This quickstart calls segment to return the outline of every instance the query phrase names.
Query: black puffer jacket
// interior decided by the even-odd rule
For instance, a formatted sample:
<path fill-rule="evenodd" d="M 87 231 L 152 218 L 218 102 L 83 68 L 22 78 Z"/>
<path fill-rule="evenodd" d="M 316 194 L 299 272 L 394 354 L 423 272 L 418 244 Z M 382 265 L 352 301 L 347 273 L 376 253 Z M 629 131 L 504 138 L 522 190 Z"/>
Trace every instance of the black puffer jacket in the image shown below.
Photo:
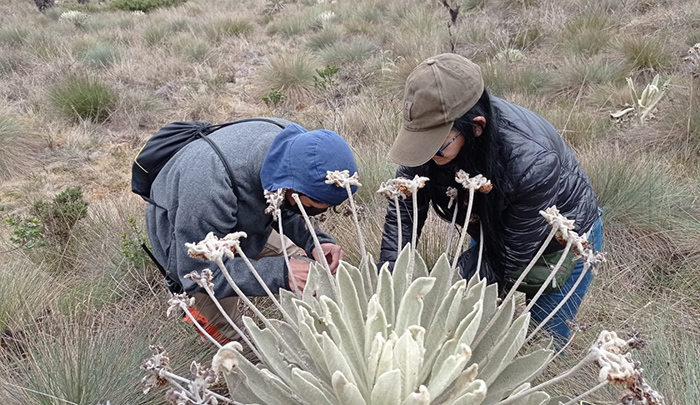
<path fill-rule="evenodd" d="M 501 182 L 493 187 L 499 187 L 503 197 L 495 211 L 499 214 L 496 220 L 490 221 L 502 238 L 502 259 L 497 261 L 492 252 L 485 249 L 481 272 L 491 282 L 497 282 L 503 279 L 504 272 L 514 272 L 525 267 L 540 247 L 551 229 L 539 212 L 555 204 L 563 216 L 575 220 L 575 231 L 580 234 L 589 230 L 597 217 L 597 202 L 588 177 L 581 168 L 572 151 L 551 124 L 533 112 L 493 96 L 491 100 L 496 124 L 496 136 L 500 137 L 500 149 L 498 153 L 504 171 Z M 417 174 L 432 179 L 418 194 L 418 221 L 419 236 L 431 204 L 441 218 L 451 222 L 453 210 L 447 208 L 449 199 L 446 195 L 447 187 L 462 188 L 454 180 L 454 173 L 458 168 L 447 166 L 438 166 L 431 161 L 419 167 L 398 167 L 397 177 L 413 178 Z M 397 227 L 395 206 L 391 201 L 387 211 L 381 248 L 380 263 L 395 261 L 397 254 Z M 402 246 L 410 242 L 412 230 L 412 199 L 399 202 L 402 221 Z M 463 276 L 468 277 L 475 271 L 476 257 L 469 251 L 463 253 L 458 262 Z M 457 224 L 463 224 L 466 211 L 466 200 L 461 198 Z M 477 240 L 479 236 L 478 223 L 468 225 L 468 233 Z M 560 250 L 564 246 L 553 240 L 544 253 Z M 480 201 L 477 196 L 473 212 L 479 212 L 478 205 Z"/>

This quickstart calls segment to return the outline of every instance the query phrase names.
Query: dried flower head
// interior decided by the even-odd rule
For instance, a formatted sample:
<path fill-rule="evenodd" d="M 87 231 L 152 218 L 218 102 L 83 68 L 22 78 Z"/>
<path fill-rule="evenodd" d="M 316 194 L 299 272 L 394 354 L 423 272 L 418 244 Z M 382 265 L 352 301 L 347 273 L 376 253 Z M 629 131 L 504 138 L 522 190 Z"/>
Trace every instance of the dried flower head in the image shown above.
<path fill-rule="evenodd" d="M 359 181 L 359 177 L 356 171 L 351 177 L 348 170 L 344 170 L 342 171 L 327 171 L 327 174 L 325 184 L 334 184 L 338 187 L 342 188 L 346 188 L 348 186 L 353 186 L 360 187 L 362 186 Z"/>
<path fill-rule="evenodd" d="M 399 188 L 400 181 L 405 181 L 405 179 L 392 179 L 381 183 L 380 187 L 377 191 L 378 194 L 380 194 L 390 201 L 396 198 L 400 198 L 404 199 L 406 196 Z"/>
<path fill-rule="evenodd" d="M 458 183 L 462 185 L 464 189 L 477 190 L 482 193 L 488 193 L 492 190 L 493 186 L 490 181 L 480 174 L 474 177 L 470 177 L 468 173 L 460 169 L 455 175 L 455 179 Z"/>
<path fill-rule="evenodd" d="M 456 188 L 452 187 L 448 187 L 446 193 L 446 194 L 450 199 L 449 203 L 448 204 L 448 209 L 451 208 L 454 203 L 458 197 L 458 191 Z"/>
<path fill-rule="evenodd" d="M 270 191 L 264 190 L 264 196 L 268 205 L 264 212 L 269 215 L 272 215 L 274 220 L 277 220 L 277 213 L 284 201 L 285 195 L 285 189 L 281 189 L 274 191 Z"/>
<path fill-rule="evenodd" d="M 410 197 L 420 189 L 424 187 L 429 178 L 415 175 L 413 179 L 397 178 L 389 181 L 394 183 L 396 188 L 403 196 L 402 198 Z"/>
<path fill-rule="evenodd" d="M 569 231 L 572 231 L 574 228 L 574 220 L 569 220 L 560 214 L 559 210 L 554 206 L 552 206 L 543 211 L 540 211 L 540 215 L 544 217 L 549 225 L 556 229 L 556 233 L 555 235 L 558 241 L 563 244 L 566 244 L 569 236 Z"/>
<path fill-rule="evenodd" d="M 211 232 L 203 240 L 197 243 L 186 243 L 185 245 L 188 249 L 188 253 L 190 257 L 203 259 L 209 261 L 215 261 L 222 260 L 225 255 L 228 258 L 233 258 L 235 253 L 240 249 L 240 237 L 247 237 L 246 232 L 237 232 L 231 233 L 220 239 Z"/>
<path fill-rule="evenodd" d="M 193 280 L 198 285 L 203 288 L 213 288 L 212 275 L 212 271 L 209 269 L 204 269 L 199 273 L 194 271 L 184 276 L 186 278 Z"/>
<path fill-rule="evenodd" d="M 603 330 L 590 350 L 595 354 L 595 362 L 600 367 L 599 378 L 599 382 L 607 381 L 612 384 L 629 386 L 634 384 L 639 375 L 639 371 L 629 353 L 629 347 L 627 342 L 619 337 L 616 333 Z"/>
<path fill-rule="evenodd" d="M 185 293 L 181 294 L 176 294 L 171 297 L 168 301 L 169 306 L 165 315 L 169 317 L 174 310 L 180 308 L 185 309 L 183 308 L 188 308 L 194 305 L 195 301 L 195 297 L 189 297 Z"/>
<path fill-rule="evenodd" d="M 170 362 L 168 355 L 162 346 L 158 345 L 150 345 L 149 350 L 153 351 L 153 356 L 148 359 L 142 364 L 140 368 L 147 371 L 147 375 L 141 380 L 144 394 L 148 393 L 154 388 L 167 385 L 168 381 L 160 376 L 160 370 L 171 371 Z"/>
<path fill-rule="evenodd" d="M 694 76 L 700 75 L 700 43 L 697 43 L 691 47 L 687 52 L 687 56 L 683 58 L 683 61 L 689 64 L 691 72 Z"/>

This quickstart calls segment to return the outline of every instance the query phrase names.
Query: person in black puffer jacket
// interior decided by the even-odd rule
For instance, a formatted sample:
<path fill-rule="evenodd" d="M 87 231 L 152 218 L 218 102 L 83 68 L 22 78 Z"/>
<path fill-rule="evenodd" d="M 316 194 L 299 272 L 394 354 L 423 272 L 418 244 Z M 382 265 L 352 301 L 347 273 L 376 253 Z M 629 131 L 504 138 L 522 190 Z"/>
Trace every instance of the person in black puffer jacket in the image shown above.
<path fill-rule="evenodd" d="M 483 84 L 480 68 L 469 60 L 456 54 L 442 54 L 423 61 L 407 79 L 404 96 L 403 126 L 388 155 L 398 164 L 397 177 L 412 178 L 416 175 L 429 177 L 430 181 L 418 194 L 418 237 L 426 219 L 430 204 L 441 218 L 451 222 L 454 208 L 458 207 L 457 224 L 464 224 L 468 194 L 455 180 L 455 174 L 460 168 L 472 176 L 481 174 L 493 183 L 493 190 L 488 194 L 476 193 L 472 213 L 467 231 L 472 238 L 471 247 L 460 255 L 458 262 L 460 273 L 465 278 L 471 277 L 476 270 L 478 244 L 483 244 L 483 257 L 479 273 L 491 283 L 498 283 L 500 291 L 507 291 L 541 246 L 551 230 L 539 211 L 555 205 L 564 216 L 575 221 L 575 231 L 581 234 L 588 232 L 589 241 L 597 251 L 602 250 L 602 224 L 596 198 L 589 179 L 580 166 L 572 151 L 551 124 L 539 115 L 520 106 L 489 95 Z M 566 322 L 573 319 L 592 279 L 589 271 L 565 305 L 545 326 L 561 341 L 566 340 L 570 334 Z M 583 265 L 581 261 L 560 289 L 540 297 L 531 311 L 533 321 L 540 322 L 557 306 L 579 277 Z M 395 206 L 391 201 L 387 210 L 379 262 L 393 263 L 397 256 L 398 233 Z M 402 233 L 401 247 L 410 242 L 413 223 L 411 198 L 400 202 Z M 449 208 L 448 186 L 459 190 L 458 202 Z M 554 239 L 545 250 L 545 254 L 560 251 L 565 247 Z M 481 227 L 484 240 L 479 240 Z"/>

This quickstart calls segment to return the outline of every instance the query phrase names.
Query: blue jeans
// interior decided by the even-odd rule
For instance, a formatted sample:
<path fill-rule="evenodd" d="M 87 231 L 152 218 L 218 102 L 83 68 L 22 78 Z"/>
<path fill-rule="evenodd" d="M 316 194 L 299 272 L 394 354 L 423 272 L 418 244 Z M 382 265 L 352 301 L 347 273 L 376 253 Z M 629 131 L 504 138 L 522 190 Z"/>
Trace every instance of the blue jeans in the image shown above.
<path fill-rule="evenodd" d="M 558 344 L 568 341 L 570 330 L 565 321 L 572 321 L 575 317 L 582 300 L 588 290 L 593 278 L 592 271 L 589 269 L 570 298 L 566 302 L 562 308 L 546 323 L 545 328 L 553 334 Z M 548 294 L 543 294 L 537 301 L 531 310 L 531 318 L 533 323 L 540 324 L 563 299 L 571 289 L 581 274 L 584 265 L 583 261 L 579 261 L 573 272 L 560 291 Z M 589 243 L 591 243 L 594 251 L 602 251 L 603 237 L 602 211 L 599 207 L 598 212 L 599 217 L 595 222 L 588 237 Z M 527 296 L 528 301 L 535 294 Z"/>

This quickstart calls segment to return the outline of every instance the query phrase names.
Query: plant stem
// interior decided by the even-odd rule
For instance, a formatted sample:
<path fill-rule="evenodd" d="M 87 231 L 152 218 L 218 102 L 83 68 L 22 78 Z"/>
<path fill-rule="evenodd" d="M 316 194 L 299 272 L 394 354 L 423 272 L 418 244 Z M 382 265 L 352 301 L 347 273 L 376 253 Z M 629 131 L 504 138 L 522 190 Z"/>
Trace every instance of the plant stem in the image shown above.
<path fill-rule="evenodd" d="M 413 218 L 412 241 L 412 249 L 416 250 L 417 241 L 418 225 L 418 205 L 417 196 L 418 190 L 414 190 L 416 191 L 412 193 L 413 211 Z"/>
<path fill-rule="evenodd" d="M 226 320 L 232 327 L 235 331 L 241 338 L 251 349 L 256 356 L 261 360 L 263 359 L 253 344 L 243 332 L 238 325 L 234 322 L 223 308 L 212 290 L 207 284 L 203 287 L 209 296 Z"/>
<path fill-rule="evenodd" d="M 276 298 L 269 289 L 269 288 L 263 280 L 248 258 L 242 250 L 243 249 L 238 249 L 238 253 L 244 261 L 256 279 L 260 284 L 266 293 L 273 303 L 281 313 L 289 325 L 296 331 L 298 331 L 298 328 L 295 323 L 285 309 L 284 309 Z M 284 244 L 283 249 L 284 251 Z"/>
<path fill-rule="evenodd" d="M 589 395 L 599 390 L 609 384 L 608 380 L 605 380 L 582 394 L 564 404 L 565 405 L 574 405 L 579 404 L 578 400 L 579 401 Z"/>
<path fill-rule="evenodd" d="M 544 291 L 555 276 L 559 270 L 565 259 L 571 247 L 573 240 L 572 238 L 569 238 L 560 258 L 555 266 L 551 271 L 549 275 L 530 302 L 526 307 L 525 311 L 530 311 L 534 306 L 536 302 L 544 292 Z"/>
<path fill-rule="evenodd" d="M 282 214 L 280 208 L 275 208 L 276 214 L 278 221 L 278 232 L 280 236 L 280 240 L 286 267 L 287 265 L 288 272 L 293 272 L 289 261 L 289 256 L 286 247 L 286 243 L 283 231 L 282 220 Z M 300 292 L 297 283 L 296 279 L 292 273 L 292 285 L 294 293 L 298 296 L 300 296 Z"/>
<path fill-rule="evenodd" d="M 581 273 L 576 281 L 567 294 L 562 300 L 550 313 L 533 331 L 525 340 L 523 344 L 524 344 L 531 340 L 534 336 L 555 314 L 563 307 L 566 302 L 574 293 L 576 289 L 589 269 L 590 267 L 590 263 L 585 263 Z"/>
<path fill-rule="evenodd" d="M 159 375 L 163 378 L 168 380 L 172 384 L 184 391 L 188 391 L 177 383 L 178 382 L 184 383 L 189 385 L 192 381 L 187 379 L 173 373 L 167 371 L 163 369 L 159 370 Z M 234 404 L 240 404 L 216 393 L 208 389 L 204 391 L 213 396 L 217 399 L 224 402 Z"/>
<path fill-rule="evenodd" d="M 445 252 L 448 258 L 451 252 L 451 246 L 454 234 L 455 227 L 456 225 L 456 221 L 458 210 L 458 205 L 455 198 L 455 206 L 449 230 L 447 246 Z"/>
<path fill-rule="evenodd" d="M 470 187 L 469 190 L 469 198 L 467 210 L 463 227 L 462 228 L 462 232 L 452 264 L 451 269 L 453 272 L 456 268 L 457 262 L 463 246 L 467 233 L 467 229 L 473 205 L 474 195 L 474 189 Z M 484 243 L 481 240 L 480 243 Z"/>
<path fill-rule="evenodd" d="M 589 353 L 584 359 L 573 367 L 565 372 L 543 383 L 512 396 L 510 396 L 502 401 L 498 402 L 493 405 L 506 405 L 512 403 L 533 393 L 541 390 L 564 380 L 577 372 L 585 366 L 592 362 L 596 357 L 595 353 Z"/>
<path fill-rule="evenodd" d="M 279 333 L 269 321 L 249 299 L 240 289 L 233 279 L 232 279 L 225 266 L 222 259 L 217 259 L 216 262 L 224 276 L 238 296 L 265 325 L 273 334 L 278 341 L 288 352 L 291 357 L 296 361 L 298 366 L 300 366 L 304 363 L 302 361 L 291 348 Z"/>
<path fill-rule="evenodd" d="M 355 226 L 359 245 L 362 257 L 361 261 L 365 260 L 367 254 L 365 248 L 364 240 L 359 223 L 356 206 L 354 200 L 351 188 L 349 184 L 344 185 L 348 195 L 348 196 Z"/>
<path fill-rule="evenodd" d="M 483 248 L 484 244 L 483 242 L 484 238 L 483 229 L 483 225 L 484 224 L 480 223 L 480 238 L 478 255 L 477 262 L 476 270 L 476 274 L 479 274 L 482 261 L 483 253 Z"/>
<path fill-rule="evenodd" d="M 401 214 L 399 204 L 399 200 L 398 196 L 394 196 L 395 209 L 397 218 L 398 237 L 397 244 L 397 258 L 400 254 L 403 246 L 402 245 L 403 240 L 402 239 L 402 233 Z"/>
<path fill-rule="evenodd" d="M 479 336 L 475 340 L 474 346 L 475 348 L 489 329 L 493 324 L 504 307 L 503 303 L 505 303 L 514 295 L 517 290 L 517 288 L 532 268 L 538 259 L 542 254 L 556 233 L 556 228 L 553 228 L 538 251 L 531 260 L 530 262 L 511 288 L 507 296 L 503 299 L 502 304 L 497 310 L 489 322 L 484 328 Z"/>
<path fill-rule="evenodd" d="M 204 337 L 205 337 L 214 344 L 218 349 L 222 348 L 222 345 L 217 341 L 208 333 L 206 331 L 195 318 L 191 313 L 185 304 L 181 304 L 179 305 L 181 309 L 183 309 L 186 314 L 191 321 Z"/>
<path fill-rule="evenodd" d="M 337 290 L 335 282 L 329 265 L 324 254 L 316 233 L 307 213 L 306 212 L 302 203 L 301 202 L 297 193 L 293 193 L 292 196 L 299 208 L 304 218 L 307 227 L 312 236 L 314 242 L 315 248 L 321 258 L 321 263 L 326 270 L 327 277 L 328 277 L 331 288 L 335 296 L 337 296 Z"/>

